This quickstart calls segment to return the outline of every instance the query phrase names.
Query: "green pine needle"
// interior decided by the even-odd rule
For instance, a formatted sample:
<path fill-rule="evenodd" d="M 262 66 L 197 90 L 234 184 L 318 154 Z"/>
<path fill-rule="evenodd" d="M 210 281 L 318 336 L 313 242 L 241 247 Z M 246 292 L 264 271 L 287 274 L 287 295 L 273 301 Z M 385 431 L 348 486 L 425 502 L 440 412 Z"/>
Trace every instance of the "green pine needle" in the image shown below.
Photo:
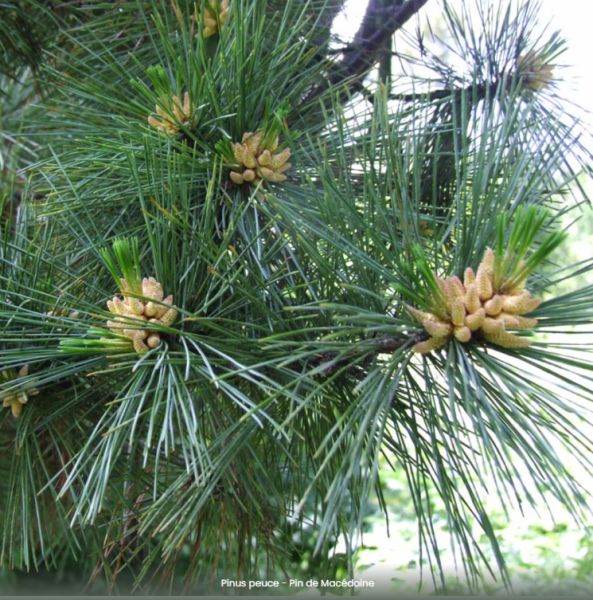
<path fill-rule="evenodd" d="M 137 236 L 130 239 L 118 239 L 114 241 L 113 246 L 114 260 L 108 249 L 101 249 L 99 252 L 108 269 L 121 291 L 127 291 L 137 295 L 142 295 L 142 281 L 138 247 L 139 242 Z M 123 274 L 123 278 L 127 284 L 128 290 L 124 290 L 121 280 L 120 273 Z"/>

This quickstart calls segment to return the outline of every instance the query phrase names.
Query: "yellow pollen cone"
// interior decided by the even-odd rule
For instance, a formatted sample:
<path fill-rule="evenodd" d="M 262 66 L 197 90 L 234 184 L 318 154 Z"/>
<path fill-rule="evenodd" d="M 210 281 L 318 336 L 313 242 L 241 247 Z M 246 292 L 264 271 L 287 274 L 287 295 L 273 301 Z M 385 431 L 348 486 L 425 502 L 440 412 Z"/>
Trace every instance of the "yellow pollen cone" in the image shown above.
<path fill-rule="evenodd" d="M 416 344 L 415 344 L 412 349 L 415 353 L 425 354 L 442 347 L 446 344 L 448 338 L 438 338 L 432 337 L 427 340 Z"/>
<path fill-rule="evenodd" d="M 476 312 L 481 308 L 481 304 L 478 292 L 476 282 L 470 284 L 466 288 L 466 293 L 464 298 L 464 302 L 467 312 L 471 314 Z"/>
<path fill-rule="evenodd" d="M 422 323 L 425 329 L 432 337 L 446 337 L 450 335 L 452 331 L 452 328 L 451 324 L 442 322 L 437 322 L 430 320 L 426 320 Z"/>
<path fill-rule="evenodd" d="M 495 254 L 491 248 L 487 248 L 485 252 L 484 257 L 480 266 L 484 269 L 491 279 L 492 279 L 494 271 L 495 259 Z"/>
<path fill-rule="evenodd" d="M 484 309 L 480 307 L 480 309 L 473 313 L 466 316 L 465 319 L 465 325 L 472 331 L 477 331 L 483 324 L 486 314 Z"/>
<path fill-rule="evenodd" d="M 460 342 L 465 343 L 469 341 L 472 337 L 470 329 L 466 325 L 461 327 L 456 327 L 454 330 L 454 335 L 456 339 Z"/>
<path fill-rule="evenodd" d="M 485 302 L 484 307 L 486 314 L 490 316 L 495 316 L 499 314 L 502 310 L 503 306 L 503 298 L 499 295 L 494 295 L 491 299 Z"/>
<path fill-rule="evenodd" d="M 517 336 L 505 331 L 492 334 L 484 333 L 484 337 L 487 341 L 506 348 L 510 348 L 523 349 L 531 346 L 531 340 Z"/>
<path fill-rule="evenodd" d="M 465 270 L 464 277 L 464 285 L 466 289 L 472 284 L 476 282 L 476 277 L 475 273 L 471 267 L 469 267 Z"/>
<path fill-rule="evenodd" d="M 466 313 L 464 303 L 462 297 L 456 297 L 451 304 L 451 320 L 454 326 L 463 326 L 465 318 Z"/>
<path fill-rule="evenodd" d="M 490 317 L 486 317 L 480 329 L 485 333 L 492 334 L 499 333 L 504 331 L 504 322 L 494 319 Z"/>
<path fill-rule="evenodd" d="M 518 330 L 525 330 L 532 329 L 537 326 L 538 321 L 537 319 L 524 317 L 518 315 L 514 315 L 514 319 L 517 321 L 517 325 L 514 326 L 513 329 Z"/>
<path fill-rule="evenodd" d="M 526 314 L 536 309 L 541 303 L 541 298 L 532 298 L 529 291 L 526 291 L 517 296 L 503 296 L 503 310 L 508 313 L 518 315 Z"/>
<path fill-rule="evenodd" d="M 493 292 L 492 283 L 489 275 L 485 267 L 481 264 L 478 270 L 476 278 L 476 283 L 479 299 L 484 302 L 488 300 L 493 296 Z"/>

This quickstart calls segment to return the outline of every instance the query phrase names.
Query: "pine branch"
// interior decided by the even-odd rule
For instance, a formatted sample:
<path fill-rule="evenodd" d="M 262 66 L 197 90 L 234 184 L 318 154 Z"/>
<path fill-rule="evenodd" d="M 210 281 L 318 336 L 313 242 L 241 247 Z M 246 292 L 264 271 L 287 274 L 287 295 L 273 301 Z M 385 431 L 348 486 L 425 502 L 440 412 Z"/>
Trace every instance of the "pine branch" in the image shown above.
<path fill-rule="evenodd" d="M 491 544 L 500 570 L 505 570 L 483 497 L 494 488 L 502 504 L 521 504 L 550 489 L 576 515 L 585 504 L 581 492 L 546 440 L 554 436 L 578 457 L 591 449 L 570 421 L 591 398 L 591 349 L 537 337 L 537 329 L 591 324 L 591 289 L 546 301 L 525 321 L 496 308 L 497 300 L 484 290 L 476 311 L 504 317 L 501 325 L 530 327 L 529 346 L 502 346 L 481 337 L 460 339 L 471 299 L 472 273 L 490 246 L 503 261 L 479 279 L 488 287 L 510 273 L 504 285 L 523 285 L 539 299 L 550 288 L 544 261 L 561 236 L 546 240 L 532 225 L 552 230 L 567 209 L 564 192 L 576 175 L 565 166 L 574 154 L 571 131 L 546 103 L 553 89 L 549 65 L 531 58 L 522 97 L 519 55 L 539 46 L 526 40 L 531 10 L 514 14 L 494 2 L 476 26 L 464 2 L 460 18 L 446 1 L 442 9 L 457 61 L 449 65 L 421 39 L 418 60 L 441 90 L 417 95 L 389 95 L 389 85 L 379 86 L 371 109 L 366 102 L 334 119 L 341 99 L 328 100 L 331 91 L 360 92 L 368 70 L 381 61 L 380 78 L 388 81 L 393 34 L 429 0 L 372 0 L 354 41 L 335 55 L 327 49 L 341 0 L 257 0 L 226 3 L 235 14 L 209 39 L 199 39 L 193 1 L 72 6 L 70 25 L 58 39 L 47 67 L 47 114 L 23 119 L 25 130 L 39 142 L 39 163 L 0 245 L 0 370 L 31 369 L 25 382 L 40 390 L 16 417 L 6 415 L 0 445 L 18 452 L 6 477 L 10 490 L 4 495 L 4 555 L 25 565 L 58 564 L 59 552 L 93 551 L 111 588 L 127 568 L 138 587 L 158 571 L 168 585 L 186 564 L 188 592 L 205 574 L 261 579 L 263 558 L 272 563 L 270 577 L 288 565 L 297 531 L 304 548 L 324 552 L 318 574 L 331 570 L 329 548 L 346 531 L 350 574 L 355 573 L 353 541 L 361 534 L 383 457 L 407 473 L 423 551 L 444 583 L 432 494 L 439 495 L 467 577 L 476 584 L 482 568 L 490 568 L 475 519 Z M 153 278 L 173 296 L 181 317 L 168 325 L 151 322 L 147 305 L 126 302 L 144 331 L 157 330 L 162 343 L 147 352 L 116 352 L 108 343 L 106 302 L 118 292 L 122 274 L 128 283 Z M 242 136 L 265 128 L 272 114 L 279 117 L 266 142 L 292 154 L 286 180 L 234 183 L 230 174 L 235 160 L 250 169 L 271 166 L 277 152 L 241 144 Z M 154 111 L 166 113 L 166 99 L 188 95 L 173 127 L 155 127 Z M 116 251 L 118 261 L 99 252 L 116 239 L 138 238 L 137 251 Z M 5 94 L 16 108 L 7 122 L 22 122 L 15 85 Z M 549 216 L 531 219 L 529 206 L 552 206 Z M 423 89 L 418 79 L 401 78 L 399 90 Z M 403 313 L 402 298 L 416 311 L 416 323 Z M 0 389 L 10 404 L 18 382 Z M 436 345 L 417 355 L 429 333 Z M 220 140 L 234 151 L 221 158 Z"/>
<path fill-rule="evenodd" d="M 342 51 L 343 59 L 333 66 L 332 71 L 326 81 L 311 92 L 305 102 L 310 102 L 332 87 L 337 87 L 345 84 L 352 91 L 358 92 L 361 81 L 377 62 L 381 60 L 384 54 L 386 41 L 393 35 L 429 1 L 426 0 L 370 0 L 363 22 L 353 41 Z"/>
<path fill-rule="evenodd" d="M 371 347 L 364 345 L 356 349 L 350 354 L 346 350 L 347 357 L 337 360 L 340 356 L 344 356 L 344 351 L 336 351 L 319 353 L 309 358 L 308 362 L 312 366 L 317 367 L 322 366 L 321 372 L 323 376 L 330 376 L 343 369 L 350 371 L 349 364 L 354 369 L 359 358 L 364 357 L 363 371 L 357 375 L 361 378 L 365 375 L 364 371 L 370 364 L 374 357 L 383 354 L 388 354 L 397 352 L 403 348 L 411 346 L 428 338 L 428 336 L 425 331 L 421 332 L 399 337 L 384 337 L 368 340 L 368 343 Z M 323 365 L 328 365 L 324 369 Z"/>

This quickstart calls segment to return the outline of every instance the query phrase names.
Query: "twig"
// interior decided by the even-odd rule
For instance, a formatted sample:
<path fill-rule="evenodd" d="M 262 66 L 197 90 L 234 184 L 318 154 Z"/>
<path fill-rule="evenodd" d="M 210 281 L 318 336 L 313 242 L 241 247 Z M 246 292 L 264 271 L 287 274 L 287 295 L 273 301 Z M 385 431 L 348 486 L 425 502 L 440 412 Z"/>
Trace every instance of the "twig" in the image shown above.
<path fill-rule="evenodd" d="M 324 376 L 330 376 L 338 371 L 352 365 L 353 360 L 364 356 L 365 360 L 362 367 L 366 369 L 374 357 L 380 354 L 394 353 L 406 346 L 415 344 L 428 338 L 428 334 L 424 331 L 410 335 L 399 337 L 388 337 L 368 340 L 368 344 L 375 347 L 367 347 L 358 348 L 356 354 L 348 355 L 341 359 L 336 361 L 338 357 L 344 354 L 344 352 L 336 351 L 320 353 L 313 356 L 308 361 L 314 366 L 320 366 L 327 364 L 326 368 L 321 371 Z"/>

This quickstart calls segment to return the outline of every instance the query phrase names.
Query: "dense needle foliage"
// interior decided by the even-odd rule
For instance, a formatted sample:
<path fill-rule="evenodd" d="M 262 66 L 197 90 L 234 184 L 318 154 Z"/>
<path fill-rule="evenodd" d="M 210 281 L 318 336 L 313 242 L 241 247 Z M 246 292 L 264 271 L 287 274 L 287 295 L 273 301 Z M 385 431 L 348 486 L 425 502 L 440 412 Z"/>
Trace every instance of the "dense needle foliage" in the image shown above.
<path fill-rule="evenodd" d="M 382 503 L 379 461 L 405 472 L 418 520 L 419 539 L 431 575 L 443 584 L 445 577 L 431 517 L 430 487 L 444 502 L 462 579 L 475 586 L 487 569 L 506 581 L 505 563 L 483 504 L 484 494 L 498 494 L 503 506 L 544 505 L 553 494 L 580 520 L 587 510 L 587 495 L 556 453 L 557 442 L 572 450 L 589 474 L 591 447 L 577 425 L 589 415 L 593 379 L 590 343 L 581 335 L 593 318 L 593 288 L 558 296 L 553 284 L 593 268 L 590 257 L 575 266 L 553 261 L 570 232 L 560 231 L 565 214 L 591 209 L 577 179 L 591 164 L 582 133 L 556 93 L 563 43 L 558 34 L 540 34 L 534 2 L 432 2 L 394 36 L 410 51 L 391 53 L 391 35 L 380 47 L 381 69 L 364 79 L 355 54 L 364 52 L 357 37 L 349 46 L 329 31 L 344 2 L 335 0 L 125 1 L 114 3 L 2 3 L 0 97 L 2 240 L 0 247 L 0 397 L 8 408 L 1 426 L 2 564 L 21 569 L 54 568 L 73 558 L 91 557 L 93 578 L 115 586 L 123 574 L 141 591 L 167 589 L 181 580 L 187 593 L 229 579 L 277 579 L 311 543 L 320 558 L 319 575 L 332 576 L 338 541 L 348 548 L 348 572 L 352 578 L 363 529 L 366 499 L 373 495 Z M 428 6 L 444 37 L 420 34 Z M 489 540 L 495 561 L 488 562 L 474 535 L 476 523 Z M 426 2 L 391 3 L 403 11 Z"/>

